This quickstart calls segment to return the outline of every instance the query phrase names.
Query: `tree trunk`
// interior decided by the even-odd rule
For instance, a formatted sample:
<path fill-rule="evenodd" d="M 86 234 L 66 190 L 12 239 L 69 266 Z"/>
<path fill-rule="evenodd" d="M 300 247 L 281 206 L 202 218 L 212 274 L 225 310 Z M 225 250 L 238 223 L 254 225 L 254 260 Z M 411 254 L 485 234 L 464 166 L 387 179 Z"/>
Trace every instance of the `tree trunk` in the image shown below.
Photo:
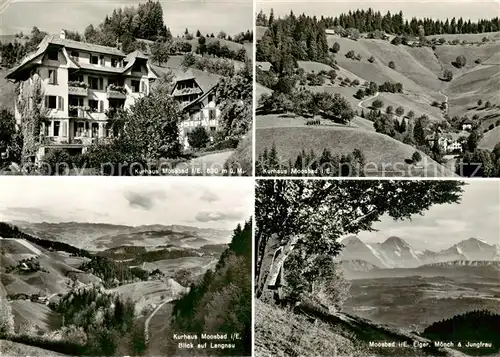
<path fill-rule="evenodd" d="M 284 262 L 291 252 L 299 239 L 299 235 L 294 235 L 289 239 L 287 243 L 282 249 L 280 253 L 274 258 L 274 253 L 277 250 L 274 250 L 273 255 L 273 259 L 270 266 L 269 271 L 265 280 L 262 293 L 265 300 L 269 299 L 271 294 L 270 290 L 275 290 L 278 288 L 277 283 L 280 274 L 284 275 L 283 266 Z"/>

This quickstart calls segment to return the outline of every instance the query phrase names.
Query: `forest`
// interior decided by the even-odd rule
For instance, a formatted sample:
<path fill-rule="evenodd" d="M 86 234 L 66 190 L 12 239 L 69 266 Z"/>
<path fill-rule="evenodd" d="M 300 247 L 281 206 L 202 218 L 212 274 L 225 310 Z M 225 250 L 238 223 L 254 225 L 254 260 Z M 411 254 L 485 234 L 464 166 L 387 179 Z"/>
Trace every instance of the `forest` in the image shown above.
<path fill-rule="evenodd" d="M 428 18 L 418 19 L 413 16 L 409 22 L 402 12 L 392 14 L 388 11 L 384 16 L 380 11 L 374 11 L 371 7 L 367 10 L 357 10 L 344 13 L 334 17 L 330 16 L 322 16 L 318 20 L 315 16 L 312 21 L 317 21 L 322 27 L 329 29 L 334 29 L 340 26 L 342 29 L 355 28 L 363 33 L 377 31 L 383 31 L 388 34 L 395 34 L 400 35 L 404 34 L 416 36 L 422 35 L 457 34 L 493 32 L 500 31 L 500 24 L 499 17 L 495 17 L 491 19 L 482 19 L 476 22 L 465 19 L 461 17 L 442 20 Z M 272 9 L 268 17 L 261 9 L 256 18 L 256 26 L 271 26 L 276 20 Z M 296 17 L 291 10 L 289 17 L 293 19 Z M 309 27 L 304 30 L 308 31 Z"/>
<path fill-rule="evenodd" d="M 174 333 L 240 333 L 241 339 L 234 349 L 220 350 L 220 355 L 250 355 L 251 351 L 252 287 L 251 278 L 252 256 L 252 221 L 248 220 L 242 227 L 238 225 L 234 231 L 233 236 L 228 248 L 222 254 L 214 271 L 208 270 L 198 284 L 192 284 L 190 292 L 174 303 L 172 318 L 172 328 Z M 172 340 L 169 347 L 172 348 Z"/>

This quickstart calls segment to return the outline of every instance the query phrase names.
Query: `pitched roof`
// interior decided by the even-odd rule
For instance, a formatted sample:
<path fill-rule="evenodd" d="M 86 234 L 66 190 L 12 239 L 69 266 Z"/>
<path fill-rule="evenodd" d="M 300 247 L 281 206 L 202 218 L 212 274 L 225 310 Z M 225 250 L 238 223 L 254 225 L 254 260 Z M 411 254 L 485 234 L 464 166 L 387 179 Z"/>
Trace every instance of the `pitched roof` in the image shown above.
<path fill-rule="evenodd" d="M 124 53 L 118 49 L 113 47 L 104 46 L 83 42 L 76 41 L 67 39 L 63 39 L 56 35 L 48 35 L 52 38 L 48 41 L 52 44 L 64 46 L 68 48 L 81 50 L 84 51 L 95 52 L 112 55 L 120 57 L 125 57 Z"/>
<path fill-rule="evenodd" d="M 122 74 L 132 67 L 136 59 L 141 59 L 148 60 L 148 57 L 143 53 L 137 50 L 125 56 L 124 53 L 116 48 L 69 40 L 61 38 L 55 35 L 47 35 L 40 43 L 35 51 L 24 58 L 20 64 L 7 73 L 6 78 L 8 78 L 27 64 L 45 52 L 49 45 L 58 45 L 63 46 L 69 49 L 75 49 L 112 55 L 124 58 L 128 63 L 126 67 L 122 68 L 96 66 L 96 65 L 84 63 L 78 63 L 72 62 L 78 67 L 90 70 L 118 74 Z"/>

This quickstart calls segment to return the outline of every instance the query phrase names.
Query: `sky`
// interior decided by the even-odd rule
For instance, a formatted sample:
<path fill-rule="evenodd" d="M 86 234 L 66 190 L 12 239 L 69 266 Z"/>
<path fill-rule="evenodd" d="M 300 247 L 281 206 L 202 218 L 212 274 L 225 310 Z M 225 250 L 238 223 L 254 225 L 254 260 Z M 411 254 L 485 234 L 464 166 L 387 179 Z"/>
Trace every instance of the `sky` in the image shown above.
<path fill-rule="evenodd" d="M 79 222 L 102 223 L 130 225 L 171 224 L 188 225 L 203 228 L 234 229 L 238 223 L 242 224 L 253 215 L 254 188 L 252 179 L 239 177 L 143 177 L 126 178 L 98 177 L 5 177 L 0 177 L 0 221 L 10 221 L 19 220 L 31 222 Z"/>
<path fill-rule="evenodd" d="M 103 21 L 106 14 L 111 14 L 114 8 L 136 5 L 147 1 L 136 0 L 0 0 L 0 35 L 10 35 L 20 32 L 29 33 L 34 25 L 52 34 L 58 34 L 63 29 L 83 31 L 90 23 L 97 25 Z M 203 33 L 217 33 L 222 30 L 231 35 L 253 28 L 253 5 L 252 0 L 160 0 L 164 11 L 164 21 L 174 36 L 183 34 L 186 27 L 194 34 L 198 28 Z"/>
<path fill-rule="evenodd" d="M 381 221 L 373 225 L 379 232 L 363 232 L 357 235 L 362 240 L 368 243 L 377 242 L 382 242 L 391 236 L 397 236 L 409 243 L 414 249 L 438 251 L 442 249 L 446 249 L 463 240 L 473 237 L 482 239 L 491 244 L 500 244 L 500 182 L 489 180 L 468 180 L 460 204 L 433 205 L 423 216 L 416 216 L 410 221 L 395 221 L 391 218 L 383 217 Z"/>
<path fill-rule="evenodd" d="M 319 16 L 335 16 L 341 13 L 346 13 L 350 10 L 373 8 L 376 11 L 380 11 L 384 14 L 390 10 L 392 14 L 403 10 L 403 15 L 410 18 L 414 16 L 418 18 L 425 17 L 431 18 L 462 17 L 474 21 L 480 18 L 489 18 L 498 16 L 500 9 L 500 2 L 496 0 L 483 1 L 479 0 L 443 0 L 439 1 L 423 0 L 394 0 L 390 1 L 370 0 L 312 0 L 307 1 L 301 0 L 257 0 L 256 11 L 258 12 L 262 9 L 267 15 L 272 7 L 276 16 L 283 16 L 288 14 L 292 9 L 296 15 L 302 13 Z"/>

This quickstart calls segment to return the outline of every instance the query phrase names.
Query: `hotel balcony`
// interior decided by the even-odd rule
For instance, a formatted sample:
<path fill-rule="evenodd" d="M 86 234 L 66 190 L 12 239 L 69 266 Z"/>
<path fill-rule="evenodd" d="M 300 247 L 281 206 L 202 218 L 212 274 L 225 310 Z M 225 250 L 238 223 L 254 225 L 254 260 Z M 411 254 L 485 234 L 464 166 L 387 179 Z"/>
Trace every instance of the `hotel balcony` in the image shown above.
<path fill-rule="evenodd" d="M 82 96 L 87 97 L 88 95 L 88 85 L 83 82 L 71 81 L 69 82 L 68 83 L 68 93 L 69 95 Z"/>
<path fill-rule="evenodd" d="M 127 93 L 125 87 L 121 86 L 113 85 L 109 85 L 107 89 L 107 98 L 110 99 L 126 99 Z"/>
<path fill-rule="evenodd" d="M 70 106 L 68 112 L 70 118 L 88 118 L 87 113 L 85 109 L 81 107 L 76 107 Z"/>

